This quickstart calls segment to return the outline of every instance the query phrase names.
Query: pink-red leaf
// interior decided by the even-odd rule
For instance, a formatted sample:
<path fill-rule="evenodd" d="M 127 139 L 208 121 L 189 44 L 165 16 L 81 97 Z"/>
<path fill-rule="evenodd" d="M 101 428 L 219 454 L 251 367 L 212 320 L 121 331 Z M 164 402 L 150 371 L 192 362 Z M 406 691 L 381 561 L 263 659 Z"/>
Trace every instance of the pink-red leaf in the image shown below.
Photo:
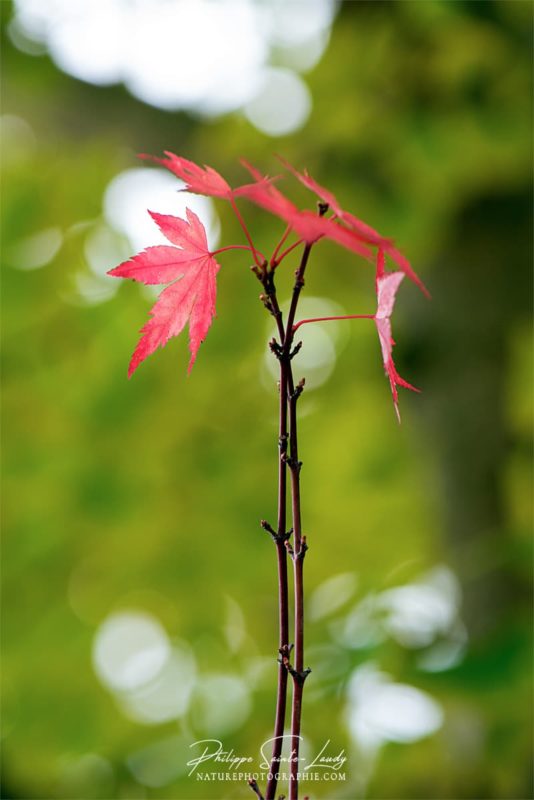
<path fill-rule="evenodd" d="M 254 183 L 243 186 L 235 190 L 234 195 L 243 196 L 285 221 L 298 235 L 304 242 L 311 244 L 323 237 L 329 238 L 369 260 L 373 259 L 373 253 L 363 244 L 354 237 L 348 229 L 342 227 L 332 220 L 328 220 L 308 210 L 300 210 L 274 186 L 273 180 L 263 176 L 256 168 L 243 161 L 245 166 L 255 179 Z"/>
<path fill-rule="evenodd" d="M 184 189 L 198 194 L 228 198 L 232 195 L 232 189 L 223 177 L 211 167 L 205 165 L 203 168 L 193 162 L 165 150 L 165 159 L 140 153 L 141 158 L 152 160 L 162 165 L 179 177 L 186 185 Z"/>
<path fill-rule="evenodd" d="M 377 260 L 377 276 L 376 280 L 377 298 L 377 311 L 374 318 L 380 342 L 385 371 L 389 379 L 394 404 L 397 417 L 400 423 L 400 414 L 398 404 L 398 396 L 397 385 L 417 392 L 421 391 L 405 381 L 397 372 L 392 355 L 392 350 L 395 343 L 392 336 L 390 317 L 393 311 L 397 291 L 406 274 L 400 271 L 384 274 L 383 267 L 383 255 L 380 250 Z"/>
<path fill-rule="evenodd" d="M 207 333 L 215 316 L 216 276 L 220 266 L 208 249 L 205 229 L 199 219 L 190 209 L 186 209 L 187 221 L 173 216 L 150 213 L 164 234 L 175 246 L 161 246 L 151 247 L 107 273 L 116 277 L 130 278 L 146 284 L 172 283 L 161 294 L 150 312 L 151 318 L 142 329 L 142 334 L 131 360 L 128 372 L 129 378 L 141 362 L 159 347 L 163 347 L 171 337 L 178 335 L 189 322 L 189 346 L 191 354 L 188 371 L 192 368 L 199 348 Z"/>
<path fill-rule="evenodd" d="M 186 271 L 191 260 L 190 253 L 166 245 L 147 247 L 143 252 L 142 252 L 107 273 L 112 276 L 132 279 L 146 285 L 157 285 L 169 283 L 174 280 Z M 182 271 L 178 270 L 179 265 Z"/>
<path fill-rule="evenodd" d="M 375 230 L 367 224 L 352 214 L 343 210 L 334 194 L 314 180 L 306 170 L 302 173 L 298 172 L 293 166 L 283 159 L 280 159 L 286 168 L 292 172 L 302 184 L 312 191 L 333 210 L 337 217 L 346 225 L 348 230 L 363 242 L 376 246 L 383 250 L 412 281 L 422 290 L 425 295 L 429 297 L 429 292 L 415 272 L 407 258 L 393 245 L 392 241 L 383 237 Z M 347 242 L 344 246 L 349 246 Z"/>
<path fill-rule="evenodd" d="M 205 228 L 199 219 L 190 209 L 186 208 L 186 212 L 187 220 L 170 215 L 165 215 L 149 211 L 149 213 L 158 226 L 165 237 L 175 245 L 183 249 L 192 253 L 196 251 L 200 254 L 206 254 L 209 250 Z"/>

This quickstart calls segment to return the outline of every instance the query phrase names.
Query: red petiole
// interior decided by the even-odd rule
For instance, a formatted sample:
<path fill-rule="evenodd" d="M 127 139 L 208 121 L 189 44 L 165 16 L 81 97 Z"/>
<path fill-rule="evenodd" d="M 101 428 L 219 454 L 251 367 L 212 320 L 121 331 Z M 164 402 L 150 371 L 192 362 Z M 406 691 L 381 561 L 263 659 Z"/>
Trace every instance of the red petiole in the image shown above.
<path fill-rule="evenodd" d="M 292 327 L 293 333 L 301 326 L 305 324 L 316 322 L 335 321 L 339 320 L 356 319 L 375 319 L 375 315 L 365 314 L 360 314 L 356 315 L 346 315 L 334 316 L 311 318 L 301 320 Z"/>

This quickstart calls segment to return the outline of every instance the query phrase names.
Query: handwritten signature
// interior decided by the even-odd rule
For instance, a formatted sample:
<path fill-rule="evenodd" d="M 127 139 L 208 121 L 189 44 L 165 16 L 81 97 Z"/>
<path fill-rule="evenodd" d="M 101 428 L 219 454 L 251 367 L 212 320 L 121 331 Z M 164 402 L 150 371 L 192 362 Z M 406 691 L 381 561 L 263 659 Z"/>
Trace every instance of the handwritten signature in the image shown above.
<path fill-rule="evenodd" d="M 231 771 L 237 771 L 245 765 L 251 765 L 255 759 L 251 756 L 237 755 L 233 749 L 225 750 L 221 740 L 209 738 L 196 741 L 191 744 L 191 748 L 203 748 L 199 754 L 187 762 L 187 766 L 191 768 L 188 775 L 192 775 L 202 764 L 209 762 L 223 764 Z M 299 769 L 304 772 L 313 768 L 334 771 L 340 770 L 347 761 L 344 748 L 334 755 L 327 751 L 332 741 L 328 739 L 315 757 L 310 760 L 303 756 L 299 757 L 300 764 Z M 265 741 L 261 746 L 259 754 L 261 759 L 259 769 L 269 769 L 271 765 L 271 759 L 268 752 L 275 741 L 275 737 Z M 278 765 L 283 763 L 288 764 L 294 763 L 297 759 L 295 750 L 291 749 L 288 756 L 280 756 L 277 760 Z M 279 738 L 290 741 L 293 737 L 289 734 Z"/>

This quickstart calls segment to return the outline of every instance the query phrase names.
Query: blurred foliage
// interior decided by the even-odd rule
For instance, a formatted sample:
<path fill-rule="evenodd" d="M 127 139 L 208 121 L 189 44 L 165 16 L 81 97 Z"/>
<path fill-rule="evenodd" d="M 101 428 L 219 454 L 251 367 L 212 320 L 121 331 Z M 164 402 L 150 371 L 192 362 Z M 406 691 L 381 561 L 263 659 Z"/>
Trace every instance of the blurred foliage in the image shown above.
<path fill-rule="evenodd" d="M 245 674 L 254 660 L 270 659 L 253 686 L 253 713 L 224 742 L 239 753 L 253 750 L 270 734 L 275 678 L 275 563 L 273 549 L 257 522 L 275 516 L 276 388 L 260 377 L 269 327 L 245 256 L 226 257 L 220 276 L 219 315 L 189 379 L 184 336 L 150 359 L 128 383 L 127 362 L 148 303 L 134 285 L 124 285 L 112 300 L 89 306 L 72 302 L 74 276 L 85 268 L 84 239 L 101 219 L 103 191 L 113 176 L 135 164 L 134 153 L 170 150 L 218 168 L 231 182 L 242 181 L 240 155 L 272 173 L 278 169 L 271 153 L 277 151 L 335 191 L 343 205 L 399 241 L 435 296 L 430 305 L 408 285 L 401 291 L 395 325 L 399 372 L 424 389 L 422 396 L 401 396 L 404 424 L 397 428 L 373 331 L 353 325 L 330 381 L 302 399 L 303 509 L 311 546 L 305 569 L 309 592 L 337 573 L 356 572 L 358 599 L 407 582 L 441 562 L 461 578 L 469 643 L 464 658 L 450 669 L 426 673 L 417 668 L 418 652 L 388 638 L 360 649 L 335 650 L 327 621 L 308 622 L 308 647 L 330 653 L 309 678 L 303 728 L 313 744 L 328 738 L 353 752 L 344 720 L 346 681 L 354 668 L 371 659 L 389 674 L 428 692 L 445 710 L 440 732 L 415 744 L 388 744 L 379 754 L 366 791 L 369 798 L 529 798 L 530 708 L 529 578 L 530 574 L 530 295 L 531 4 L 524 2 L 347 2 L 342 4 L 325 57 L 308 77 L 315 106 L 304 130 L 273 143 L 236 114 L 208 123 L 143 106 L 119 87 L 92 87 L 61 74 L 47 58 L 24 55 L 3 32 L 3 112 L 26 120 L 30 133 L 4 134 L 3 184 L 4 472 L 4 798 L 190 798 L 250 796 L 246 786 L 200 784 L 181 776 L 158 788 L 142 787 L 127 765 L 132 754 L 177 734 L 176 722 L 144 727 L 125 717 L 91 670 L 91 647 L 98 626 L 113 610 L 141 608 L 159 618 L 170 635 L 190 642 L 201 673 Z M 305 293 L 331 299 L 355 314 L 373 306 L 372 274 L 347 253 L 326 244 L 315 249 Z M 65 241 L 51 264 L 31 272 L 17 269 L 11 256 L 22 239 L 59 225 Z M 277 221 L 252 208 L 245 210 L 260 247 L 270 250 L 281 229 Z M 246 632 L 233 650 L 224 634 L 227 595 L 243 610 Z M 221 203 L 223 244 L 241 240 L 235 221 Z M 180 729 L 191 741 L 204 734 L 194 705 Z M 356 784 L 335 789 L 339 798 L 356 796 Z M 280 294 L 287 298 L 292 277 L 289 268 Z M 330 797 L 326 783 L 311 796 Z M 6 24 L 12 8 L 4 1 L 1 11 Z"/>

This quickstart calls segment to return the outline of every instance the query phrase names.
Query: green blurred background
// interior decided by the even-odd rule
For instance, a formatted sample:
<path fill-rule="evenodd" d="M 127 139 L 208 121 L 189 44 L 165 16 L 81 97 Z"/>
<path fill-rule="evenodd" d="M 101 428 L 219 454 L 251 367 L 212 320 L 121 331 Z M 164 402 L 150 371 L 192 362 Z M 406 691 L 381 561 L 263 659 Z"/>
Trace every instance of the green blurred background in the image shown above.
<path fill-rule="evenodd" d="M 311 798 L 530 799 L 531 705 L 530 585 L 531 267 L 530 201 L 532 5 L 528 2 L 389 2 L 297 3 L 123 3 L 122 14 L 151 4 L 146 34 L 191 51 L 170 89 L 192 90 L 215 46 L 196 36 L 221 9 L 236 31 L 253 9 L 259 34 L 269 39 L 261 58 L 299 87 L 289 109 L 267 113 L 267 125 L 304 106 L 291 131 L 265 132 L 260 100 L 207 110 L 178 99 L 142 103 L 114 74 L 78 81 L 76 59 L 125 50 L 122 58 L 149 64 L 141 31 L 113 27 L 115 3 L 70 2 L 74 28 L 53 33 L 65 3 L 49 0 L 42 4 L 2 2 L 3 296 L 4 459 L 3 798 L 244 798 L 252 795 L 240 782 L 205 784 L 187 776 L 192 741 L 213 736 L 238 753 L 254 755 L 271 732 L 276 674 L 276 592 L 274 548 L 258 522 L 276 515 L 276 387 L 265 350 L 270 329 L 246 255 L 222 255 L 217 318 L 189 379 L 185 335 L 154 355 L 128 382 L 127 363 L 151 300 L 138 286 L 102 276 L 137 247 L 115 218 L 126 202 L 144 214 L 143 180 L 160 173 L 136 160 L 136 153 L 169 150 L 214 167 L 235 184 L 246 180 L 237 160 L 244 156 L 266 172 L 277 172 L 277 152 L 327 185 L 346 207 L 398 242 L 432 291 L 431 303 L 407 282 L 400 291 L 393 325 L 398 372 L 424 390 L 420 396 L 401 390 L 402 427 L 397 425 L 374 331 L 363 321 L 311 330 L 295 370 L 316 382 L 302 397 L 303 514 L 311 548 L 306 559 L 308 678 L 303 721 L 308 754 L 328 740 L 348 754 L 345 782 L 307 784 Z M 310 314 L 330 308 L 359 314 L 373 310 L 372 270 L 349 253 L 323 242 L 314 250 L 305 291 Z M 259 246 L 270 251 L 283 228 L 275 218 L 242 205 Z M 230 211 L 220 202 L 210 220 L 221 223 L 221 245 L 243 240 Z M 136 168 L 137 194 L 110 195 L 109 185 L 120 173 Z M 293 265 L 287 263 L 279 289 L 282 301 L 289 297 Z M 284 189 L 299 201 L 314 202 L 287 178 Z M 306 24 L 325 7 L 322 27 L 306 35 Z M 164 45 L 151 62 L 167 71 Z M 101 11 L 98 25 L 83 19 Z"/>

